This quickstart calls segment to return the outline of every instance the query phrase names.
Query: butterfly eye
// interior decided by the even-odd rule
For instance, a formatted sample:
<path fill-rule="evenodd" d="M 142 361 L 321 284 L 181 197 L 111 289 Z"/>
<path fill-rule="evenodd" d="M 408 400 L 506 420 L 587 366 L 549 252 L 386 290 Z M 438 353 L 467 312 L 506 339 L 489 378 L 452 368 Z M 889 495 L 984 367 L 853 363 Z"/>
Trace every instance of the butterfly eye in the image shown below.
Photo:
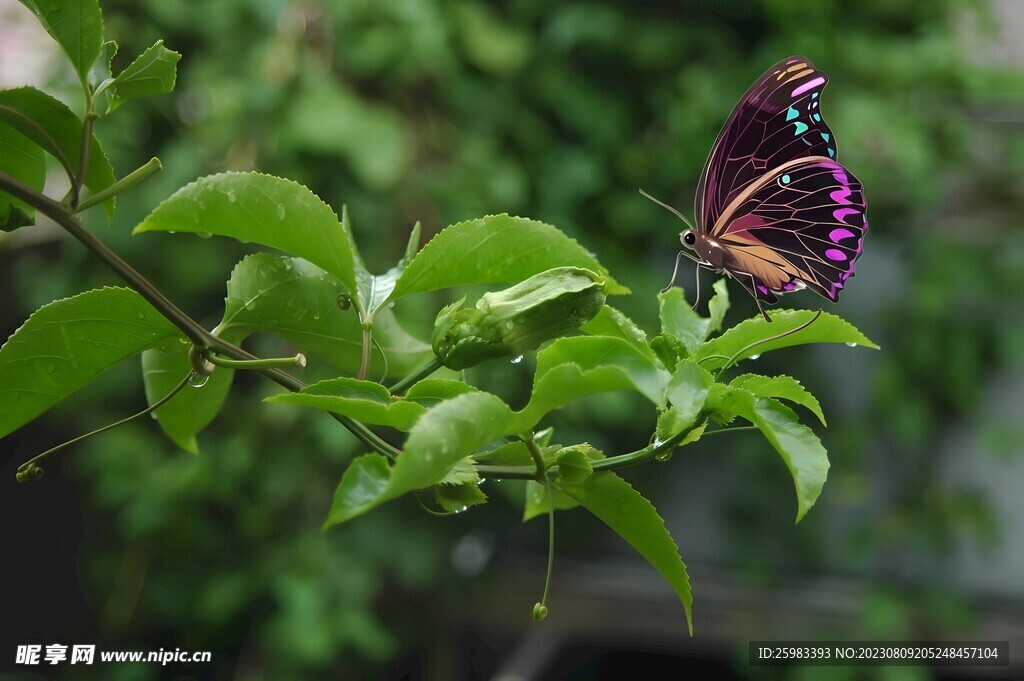
<path fill-rule="evenodd" d="M 695 234 L 691 231 L 687 231 L 683 233 L 682 239 L 685 244 L 689 246 L 693 246 L 695 244 L 696 240 Z"/>

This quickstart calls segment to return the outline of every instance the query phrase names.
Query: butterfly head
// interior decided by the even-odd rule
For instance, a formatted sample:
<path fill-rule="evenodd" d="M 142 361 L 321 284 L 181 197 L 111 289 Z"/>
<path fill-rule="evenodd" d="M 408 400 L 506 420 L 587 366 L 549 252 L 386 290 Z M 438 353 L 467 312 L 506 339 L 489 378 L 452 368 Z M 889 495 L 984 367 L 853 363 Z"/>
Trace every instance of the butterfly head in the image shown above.
<path fill-rule="evenodd" d="M 697 241 L 696 233 L 692 230 L 686 230 L 680 234 L 680 238 L 682 243 L 688 248 L 693 249 Z"/>

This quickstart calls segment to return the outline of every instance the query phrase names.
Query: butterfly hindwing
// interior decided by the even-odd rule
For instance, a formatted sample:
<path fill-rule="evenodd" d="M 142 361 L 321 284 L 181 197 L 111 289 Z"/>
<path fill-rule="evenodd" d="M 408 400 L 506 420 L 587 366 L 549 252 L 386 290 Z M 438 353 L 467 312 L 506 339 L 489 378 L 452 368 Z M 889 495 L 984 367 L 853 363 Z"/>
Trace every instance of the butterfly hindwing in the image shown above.
<path fill-rule="evenodd" d="M 861 253 L 863 237 L 867 230 L 866 203 L 860 182 L 839 163 L 825 157 L 810 157 L 789 162 L 762 177 L 738 196 L 714 230 L 714 235 L 729 254 L 726 269 L 759 299 L 774 303 L 772 292 L 783 293 L 801 289 L 804 285 L 835 302 L 846 280 L 853 275 L 855 263 Z"/>
<path fill-rule="evenodd" d="M 698 228 L 707 234 L 735 198 L 758 178 L 789 161 L 810 156 L 836 158 L 837 150 L 831 131 L 823 119 L 819 109 L 820 95 L 827 82 L 827 74 L 815 68 L 808 58 L 793 56 L 779 62 L 760 77 L 750 88 L 738 104 L 718 137 L 701 175 L 696 194 L 696 216 Z"/>

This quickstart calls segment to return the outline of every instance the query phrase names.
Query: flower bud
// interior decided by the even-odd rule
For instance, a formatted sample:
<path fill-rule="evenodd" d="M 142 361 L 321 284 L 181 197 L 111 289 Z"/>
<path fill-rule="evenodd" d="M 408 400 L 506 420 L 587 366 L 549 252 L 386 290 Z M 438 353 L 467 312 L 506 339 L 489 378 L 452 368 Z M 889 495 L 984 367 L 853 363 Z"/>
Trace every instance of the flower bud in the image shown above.
<path fill-rule="evenodd" d="M 542 272 L 505 290 L 484 294 L 473 308 L 462 308 L 464 299 L 444 308 L 436 319 L 432 338 L 434 351 L 447 367 L 458 370 L 473 366 L 489 359 L 518 356 L 537 347 L 544 342 L 573 332 L 596 315 L 603 305 L 606 297 L 606 282 L 602 277 L 588 270 L 575 267 L 561 267 Z"/>

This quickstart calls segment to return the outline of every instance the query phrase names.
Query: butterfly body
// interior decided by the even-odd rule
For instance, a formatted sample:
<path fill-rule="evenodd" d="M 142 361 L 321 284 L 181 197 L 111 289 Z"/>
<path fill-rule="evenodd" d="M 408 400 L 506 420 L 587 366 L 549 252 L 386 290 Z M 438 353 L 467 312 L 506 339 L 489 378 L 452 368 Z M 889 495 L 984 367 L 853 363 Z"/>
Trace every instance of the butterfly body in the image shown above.
<path fill-rule="evenodd" d="M 696 226 L 680 234 L 682 245 L 693 251 L 698 267 L 726 273 L 743 285 L 759 305 L 776 303 L 779 295 L 807 288 L 835 302 L 846 281 L 854 275 L 854 264 L 861 253 L 863 237 L 867 230 L 866 203 L 860 182 L 838 160 L 835 138 L 820 114 L 820 96 L 828 77 L 804 57 L 792 56 L 779 62 L 757 79 L 740 101 L 717 138 L 698 182 L 695 206 Z"/>

